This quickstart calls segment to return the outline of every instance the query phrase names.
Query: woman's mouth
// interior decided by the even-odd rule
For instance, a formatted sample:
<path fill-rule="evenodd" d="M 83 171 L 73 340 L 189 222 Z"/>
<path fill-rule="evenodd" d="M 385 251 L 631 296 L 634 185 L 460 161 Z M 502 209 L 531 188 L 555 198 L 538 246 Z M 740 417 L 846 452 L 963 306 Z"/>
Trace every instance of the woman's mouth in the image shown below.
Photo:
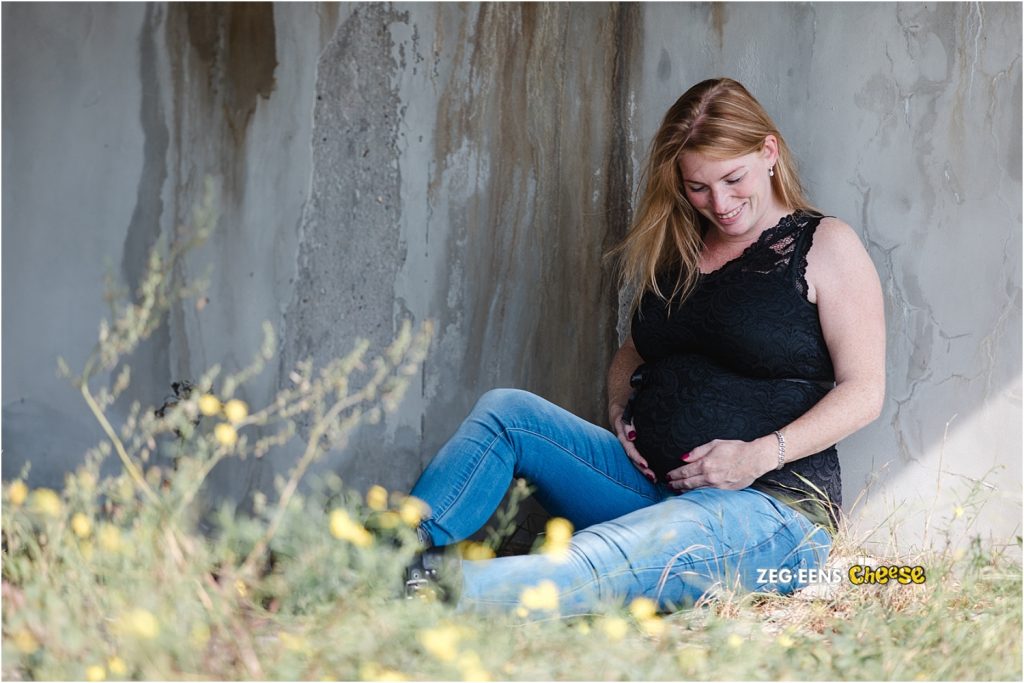
<path fill-rule="evenodd" d="M 717 213 L 715 214 L 716 218 L 720 223 L 727 224 L 734 222 L 738 217 L 743 209 L 743 205 L 740 206 L 724 214 Z"/>

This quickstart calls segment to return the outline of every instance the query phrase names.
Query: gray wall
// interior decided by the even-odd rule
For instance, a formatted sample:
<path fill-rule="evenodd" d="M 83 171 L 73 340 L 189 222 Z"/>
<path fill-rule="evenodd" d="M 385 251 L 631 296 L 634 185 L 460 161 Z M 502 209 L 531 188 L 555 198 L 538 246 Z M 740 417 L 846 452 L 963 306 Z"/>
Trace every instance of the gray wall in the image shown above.
<path fill-rule="evenodd" d="M 374 482 L 405 490 L 482 392 L 497 385 L 528 388 L 594 421 L 604 419 L 603 373 L 618 340 L 615 277 L 600 259 L 628 224 L 641 159 L 663 112 L 691 83 L 724 74 L 744 81 L 772 113 L 798 158 L 814 203 L 858 229 L 883 279 L 889 324 L 888 399 L 882 418 L 840 446 L 846 492 L 857 523 L 866 533 L 899 506 L 901 544 L 922 540 L 982 476 L 991 490 L 973 530 L 1000 539 L 1019 529 L 1021 509 L 1021 9 L 1019 4 L 537 4 L 189 5 L 6 3 L 3 9 L 3 475 L 11 478 L 30 459 L 33 483 L 54 483 L 98 437 L 75 393 L 52 372 L 58 353 L 80 366 L 95 337 L 105 271 L 134 284 L 150 244 L 188 221 L 207 174 L 218 183 L 222 213 L 213 243 L 188 259 L 181 278 L 211 277 L 210 305 L 176 307 L 163 330 L 132 359 L 135 382 L 124 402 L 160 403 L 173 379 L 196 376 L 212 363 L 240 367 L 259 346 L 261 320 L 271 320 L 281 339 L 280 363 L 245 388 L 243 397 L 256 406 L 268 400 L 297 359 L 324 361 L 348 350 L 358 336 L 384 345 L 403 318 L 436 319 L 438 333 L 421 376 L 397 415 L 364 430 L 323 465 L 360 489 Z M 228 498 L 265 488 L 292 463 L 285 452 L 216 471 L 217 491 Z"/>

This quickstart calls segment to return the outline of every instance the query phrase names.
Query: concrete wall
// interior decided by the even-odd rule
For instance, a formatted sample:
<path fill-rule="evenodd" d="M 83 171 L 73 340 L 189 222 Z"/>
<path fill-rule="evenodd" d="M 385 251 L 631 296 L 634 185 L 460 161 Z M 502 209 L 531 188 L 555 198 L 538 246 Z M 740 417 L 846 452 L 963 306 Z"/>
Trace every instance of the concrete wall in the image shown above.
<path fill-rule="evenodd" d="M 214 362 L 238 368 L 257 350 L 262 320 L 271 320 L 281 339 L 280 363 L 245 388 L 243 397 L 255 406 L 267 401 L 298 359 L 326 360 L 348 350 L 357 336 L 384 345 L 403 318 L 436 319 L 439 331 L 421 377 L 399 413 L 361 432 L 323 465 L 356 487 L 407 488 L 482 392 L 497 385 L 528 388 L 594 421 L 604 418 L 603 372 L 618 340 L 615 280 L 599 257 L 626 229 L 642 156 L 664 110 L 688 85 L 712 75 L 731 75 L 746 83 L 771 112 L 797 155 L 814 203 L 851 223 L 865 240 L 885 285 L 889 326 L 888 399 L 882 419 L 840 445 L 847 501 L 871 484 L 854 514 L 865 533 L 897 505 L 903 545 L 934 535 L 976 478 L 992 488 L 973 530 L 1002 539 L 1020 527 L 1021 487 L 1021 6 L 1014 4 L 457 4 L 282 5 L 7 4 L 3 5 L 3 475 L 10 478 L 30 459 L 33 482 L 50 483 L 78 461 L 81 443 L 99 440 L 75 394 L 52 371 L 57 353 L 80 366 L 104 311 L 100 293 L 106 268 L 130 286 L 150 245 L 188 220 L 207 174 L 220 186 L 221 216 L 213 243 L 189 259 L 179 276 L 188 281 L 210 273 L 210 304 L 175 308 L 166 327 L 132 359 L 135 382 L 124 402 L 160 403 L 173 379 L 192 377 Z M 292 462 L 285 452 L 216 471 L 217 492 L 230 498 L 270 484 Z"/>

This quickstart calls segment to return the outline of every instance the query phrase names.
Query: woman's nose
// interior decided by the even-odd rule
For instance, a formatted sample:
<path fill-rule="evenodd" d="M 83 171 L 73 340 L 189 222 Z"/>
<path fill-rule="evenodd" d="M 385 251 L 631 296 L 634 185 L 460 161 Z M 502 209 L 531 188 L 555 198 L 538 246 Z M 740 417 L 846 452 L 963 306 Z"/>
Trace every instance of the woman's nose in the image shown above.
<path fill-rule="evenodd" d="M 726 193 L 722 190 L 718 189 L 714 189 L 711 191 L 712 197 L 712 204 L 713 210 L 717 213 L 722 213 L 726 211 L 728 207 L 726 205 Z"/>

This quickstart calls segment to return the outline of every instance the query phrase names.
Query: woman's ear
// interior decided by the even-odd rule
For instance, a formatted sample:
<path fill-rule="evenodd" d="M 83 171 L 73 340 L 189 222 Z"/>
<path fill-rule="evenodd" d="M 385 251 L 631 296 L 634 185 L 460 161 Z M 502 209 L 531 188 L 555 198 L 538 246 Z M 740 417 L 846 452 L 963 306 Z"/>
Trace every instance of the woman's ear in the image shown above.
<path fill-rule="evenodd" d="M 774 166 L 777 161 L 779 155 L 777 138 L 773 135 L 769 134 L 765 138 L 763 143 L 761 152 L 766 162 L 769 166 Z"/>

